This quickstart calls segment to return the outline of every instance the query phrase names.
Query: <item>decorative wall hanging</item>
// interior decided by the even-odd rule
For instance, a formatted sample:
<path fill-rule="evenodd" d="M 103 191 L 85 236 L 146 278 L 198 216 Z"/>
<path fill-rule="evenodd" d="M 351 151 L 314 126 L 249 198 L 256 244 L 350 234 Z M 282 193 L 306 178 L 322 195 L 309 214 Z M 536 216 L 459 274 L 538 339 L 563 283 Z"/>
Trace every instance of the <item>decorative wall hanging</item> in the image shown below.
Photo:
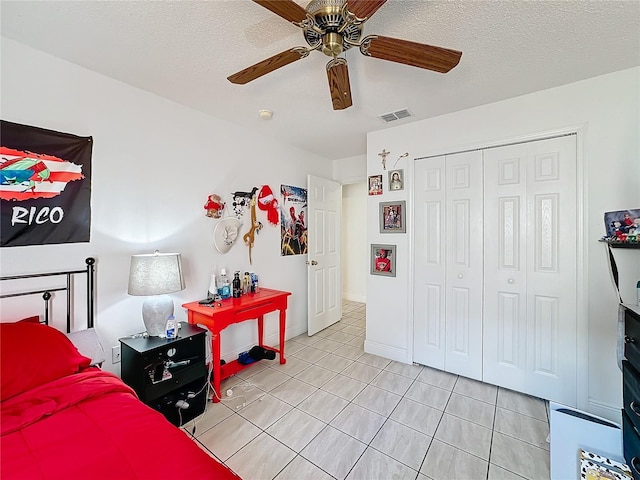
<path fill-rule="evenodd" d="M 254 187 L 251 192 L 247 192 L 237 191 L 232 193 L 233 199 L 233 203 L 232 203 L 235 215 L 239 219 L 241 219 L 244 213 L 244 208 L 250 206 L 251 199 L 253 198 L 258 189 L 257 187 Z"/>
<path fill-rule="evenodd" d="M 406 229 L 405 224 L 406 201 L 398 201 L 396 202 L 382 202 L 379 204 L 380 226 L 380 233 L 405 233 Z"/>
<path fill-rule="evenodd" d="M 271 189 L 268 185 L 263 185 L 258 195 L 258 207 L 262 210 L 267 212 L 267 218 L 269 223 L 273 225 L 277 225 L 278 223 L 279 215 L 278 202 L 273 193 Z"/>
<path fill-rule="evenodd" d="M 251 225 L 249 231 L 242 237 L 249 250 L 249 258 L 251 266 L 252 264 L 252 249 L 254 244 L 255 238 L 255 234 L 259 232 L 262 228 L 262 223 L 257 221 L 256 212 L 256 193 L 258 189 L 257 187 L 253 187 L 251 194 L 250 202 L 251 220 Z"/>
<path fill-rule="evenodd" d="M 220 196 L 216 194 L 208 195 L 207 201 L 204 206 L 204 209 L 207 210 L 206 216 L 218 219 L 221 218 L 225 205 Z"/>
<path fill-rule="evenodd" d="M 393 168 L 395 168 L 400 159 L 407 157 L 409 154 L 410 153 L 406 152 L 405 153 L 398 157 L 394 163 Z"/>
<path fill-rule="evenodd" d="M 2 120 L 0 124 L 1 135 L 0 158 L 0 209 L 1 213 L 0 246 L 18 246 L 90 242 L 91 208 L 91 173 L 92 137 L 83 137 L 10 122 Z"/>
<path fill-rule="evenodd" d="M 384 150 L 377 155 L 381 156 L 381 161 L 383 168 L 383 170 L 386 170 L 386 162 L 387 156 L 392 152 L 387 152 L 386 149 L 382 149 Z"/>
<path fill-rule="evenodd" d="M 396 277 L 396 245 L 371 244 L 371 269 L 370 274 L 377 275 Z"/>
<path fill-rule="evenodd" d="M 226 217 L 217 224 L 214 231 L 214 244 L 216 248 L 220 253 L 224 254 L 228 252 L 236 241 L 239 234 L 239 230 L 242 224 L 236 217 Z"/>
<path fill-rule="evenodd" d="M 307 238 L 307 228 L 305 219 L 307 206 L 307 190 L 304 188 L 286 185 L 281 185 L 281 195 L 282 199 L 280 212 L 281 218 L 281 256 L 306 254 L 308 245 Z"/>
<path fill-rule="evenodd" d="M 368 176 L 369 186 L 368 195 L 379 195 L 383 193 L 382 180 L 382 175 Z"/>
<path fill-rule="evenodd" d="M 389 191 L 398 191 L 404 189 L 404 179 L 403 170 L 393 170 L 389 172 Z"/>

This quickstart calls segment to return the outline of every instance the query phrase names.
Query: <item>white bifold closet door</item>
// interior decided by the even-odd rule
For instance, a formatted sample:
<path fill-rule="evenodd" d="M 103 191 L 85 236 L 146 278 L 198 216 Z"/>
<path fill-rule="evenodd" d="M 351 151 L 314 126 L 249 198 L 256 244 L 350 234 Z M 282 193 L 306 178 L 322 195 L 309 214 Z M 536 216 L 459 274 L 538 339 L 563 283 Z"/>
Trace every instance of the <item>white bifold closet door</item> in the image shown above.
<path fill-rule="evenodd" d="M 415 218 L 414 321 L 414 361 L 474 379 L 482 379 L 482 293 L 483 209 L 482 152 L 476 151 L 417 160 L 415 166 Z"/>
<path fill-rule="evenodd" d="M 484 284 L 483 381 L 573 406 L 576 405 L 577 376 L 576 355 L 576 215 L 576 136 L 562 137 L 484 150 Z"/>

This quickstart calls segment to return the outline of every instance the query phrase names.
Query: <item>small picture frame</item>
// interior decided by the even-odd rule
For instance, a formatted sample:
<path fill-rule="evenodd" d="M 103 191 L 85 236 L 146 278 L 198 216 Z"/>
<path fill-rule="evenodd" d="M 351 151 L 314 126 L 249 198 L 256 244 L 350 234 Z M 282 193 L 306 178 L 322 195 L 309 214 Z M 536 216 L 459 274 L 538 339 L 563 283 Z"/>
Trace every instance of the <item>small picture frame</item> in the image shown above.
<path fill-rule="evenodd" d="M 395 277 L 396 275 L 396 245 L 376 244 L 371 244 L 371 275 L 377 275 Z"/>
<path fill-rule="evenodd" d="M 406 211 L 406 201 L 397 201 L 395 202 L 380 202 L 379 207 L 379 215 L 380 233 L 405 233 L 406 231 L 405 221 Z"/>
<path fill-rule="evenodd" d="M 399 191 L 404 189 L 404 178 L 403 169 L 397 170 L 390 170 L 388 174 L 389 176 L 388 180 L 389 182 L 389 191 Z"/>
<path fill-rule="evenodd" d="M 381 195 L 383 192 L 383 186 L 382 175 L 368 176 L 368 186 L 369 184 L 368 193 L 370 195 Z"/>

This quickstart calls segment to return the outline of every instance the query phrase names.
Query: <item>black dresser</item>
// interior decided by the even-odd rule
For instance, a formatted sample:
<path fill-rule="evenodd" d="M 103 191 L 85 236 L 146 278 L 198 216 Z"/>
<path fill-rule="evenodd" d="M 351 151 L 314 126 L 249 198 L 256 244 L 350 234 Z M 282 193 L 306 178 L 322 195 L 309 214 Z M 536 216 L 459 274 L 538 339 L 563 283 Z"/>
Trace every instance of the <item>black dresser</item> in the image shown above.
<path fill-rule="evenodd" d="M 623 445 L 625 459 L 634 476 L 635 480 L 640 480 L 640 307 L 625 307 L 625 341 L 624 354 L 625 358 L 622 362 L 623 368 L 623 409 L 622 413 L 623 425 Z"/>
<path fill-rule="evenodd" d="M 121 376 L 124 382 L 133 388 L 143 402 L 160 412 L 174 425 L 180 426 L 204 412 L 206 406 L 208 374 L 205 361 L 205 352 L 206 330 L 182 322 L 178 338 L 174 339 L 152 337 L 120 338 L 122 357 Z"/>

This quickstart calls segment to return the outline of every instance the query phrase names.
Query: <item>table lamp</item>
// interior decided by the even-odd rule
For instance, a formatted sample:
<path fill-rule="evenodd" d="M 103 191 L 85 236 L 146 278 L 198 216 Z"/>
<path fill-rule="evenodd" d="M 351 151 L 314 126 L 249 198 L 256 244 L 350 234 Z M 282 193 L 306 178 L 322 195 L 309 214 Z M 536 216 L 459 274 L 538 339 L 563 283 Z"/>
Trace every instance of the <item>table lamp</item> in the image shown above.
<path fill-rule="evenodd" d="M 149 296 L 143 303 L 142 312 L 143 320 L 147 333 L 151 336 L 159 336 L 164 334 L 167 320 L 174 312 L 173 300 L 167 294 L 183 290 L 185 286 L 182 274 L 181 255 L 177 253 L 160 253 L 156 250 L 153 254 L 132 255 L 131 259 L 128 290 L 128 295 L 139 296 Z"/>

